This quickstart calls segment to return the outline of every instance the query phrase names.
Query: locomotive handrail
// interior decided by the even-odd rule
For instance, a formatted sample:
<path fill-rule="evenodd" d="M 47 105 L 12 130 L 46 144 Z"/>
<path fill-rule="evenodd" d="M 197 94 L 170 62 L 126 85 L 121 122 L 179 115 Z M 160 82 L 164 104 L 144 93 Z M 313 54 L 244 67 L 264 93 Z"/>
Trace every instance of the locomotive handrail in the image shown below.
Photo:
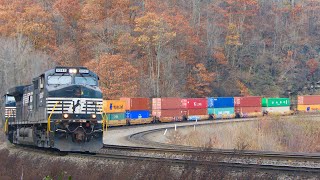
<path fill-rule="evenodd" d="M 5 122 L 4 129 L 5 134 L 7 134 L 9 122 L 9 119 L 11 115 L 12 111 L 9 111 L 8 117 L 7 117 Z"/>
<path fill-rule="evenodd" d="M 50 131 L 51 133 L 51 117 L 58 103 L 60 103 L 60 101 L 57 101 L 54 106 L 53 109 L 52 109 L 47 121 L 47 133 L 48 135 Z"/>
<path fill-rule="evenodd" d="M 103 120 L 102 123 L 103 121 L 102 125 L 103 123 L 103 131 L 107 131 L 108 122 L 107 118 L 107 114 L 102 112 L 102 116 Z"/>

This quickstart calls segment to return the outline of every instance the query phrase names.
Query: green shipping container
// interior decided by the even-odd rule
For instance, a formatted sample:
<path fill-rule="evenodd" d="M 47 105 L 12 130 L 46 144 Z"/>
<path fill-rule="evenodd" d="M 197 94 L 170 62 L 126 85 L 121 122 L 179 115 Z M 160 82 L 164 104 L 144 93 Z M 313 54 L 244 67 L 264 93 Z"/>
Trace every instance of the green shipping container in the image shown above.
<path fill-rule="evenodd" d="M 121 120 L 126 119 L 126 117 L 125 113 L 109 113 L 111 114 L 107 114 L 107 120 Z"/>
<path fill-rule="evenodd" d="M 225 115 L 233 114 L 235 113 L 234 109 L 235 111 L 234 107 L 231 108 L 209 108 L 208 111 L 209 113 L 209 109 L 213 109 L 213 113 L 212 114 L 218 115 L 227 114 Z"/>
<path fill-rule="evenodd" d="M 208 108 L 208 113 L 209 115 L 214 114 L 214 108 Z"/>
<path fill-rule="evenodd" d="M 235 112 L 235 111 L 234 107 L 230 108 L 213 108 L 213 112 L 215 120 L 216 119 L 232 118 L 234 118 Z"/>
<path fill-rule="evenodd" d="M 277 107 L 290 106 L 290 99 L 288 98 L 263 98 L 262 101 L 262 107 Z"/>

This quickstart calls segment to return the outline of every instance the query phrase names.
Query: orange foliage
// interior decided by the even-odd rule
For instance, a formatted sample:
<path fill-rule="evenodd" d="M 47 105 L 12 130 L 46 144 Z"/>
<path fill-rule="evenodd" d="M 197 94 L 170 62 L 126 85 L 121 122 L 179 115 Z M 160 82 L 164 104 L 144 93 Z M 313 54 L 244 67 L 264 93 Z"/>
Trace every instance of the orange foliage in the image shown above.
<path fill-rule="evenodd" d="M 204 65 L 205 64 L 200 63 L 199 64 L 195 64 L 197 65 L 193 67 L 191 72 L 188 77 L 187 82 L 189 90 L 191 91 L 193 96 L 204 97 L 209 96 L 209 95 L 212 91 L 211 87 L 210 89 L 210 84 L 213 82 L 215 74 L 211 72 L 208 71 Z"/>
<path fill-rule="evenodd" d="M 54 5 L 54 7 L 63 17 L 66 22 L 71 25 L 73 23 L 80 18 L 81 12 L 79 0 L 58 0 Z"/>
<path fill-rule="evenodd" d="M 228 63 L 228 61 L 224 53 L 220 51 L 218 51 L 214 53 L 213 56 L 216 60 L 218 64 L 223 65 L 229 64 Z"/>
<path fill-rule="evenodd" d="M 131 64 L 123 59 L 121 55 L 117 55 L 105 54 L 100 57 L 99 59 L 95 59 L 90 61 L 85 64 L 88 68 L 92 70 L 98 74 L 100 78 L 100 86 L 106 99 L 117 99 L 121 97 L 133 97 L 137 95 L 138 84 L 136 80 L 138 75 L 138 70 L 134 68 Z"/>
<path fill-rule="evenodd" d="M 237 84 L 240 90 L 240 94 L 243 96 L 250 96 L 250 94 L 249 89 L 244 85 L 246 84 L 244 84 L 239 80 L 237 80 Z"/>
<path fill-rule="evenodd" d="M 49 50 L 53 48 L 53 32 L 51 27 L 51 23 L 50 19 L 51 17 L 50 13 L 46 12 L 40 5 L 35 3 L 34 1 L 28 0 L 23 3 L 19 1 L 15 0 L 11 1 L 2 0 L 0 3 L 0 20 L 1 24 L 0 29 L 0 34 L 3 36 L 17 37 L 20 34 L 28 38 L 33 44 L 37 49 L 45 50 Z"/>
<path fill-rule="evenodd" d="M 319 66 L 319 62 L 318 61 L 314 59 L 311 59 L 306 62 L 308 63 L 306 63 L 309 69 L 310 74 L 312 74 L 317 70 Z"/>

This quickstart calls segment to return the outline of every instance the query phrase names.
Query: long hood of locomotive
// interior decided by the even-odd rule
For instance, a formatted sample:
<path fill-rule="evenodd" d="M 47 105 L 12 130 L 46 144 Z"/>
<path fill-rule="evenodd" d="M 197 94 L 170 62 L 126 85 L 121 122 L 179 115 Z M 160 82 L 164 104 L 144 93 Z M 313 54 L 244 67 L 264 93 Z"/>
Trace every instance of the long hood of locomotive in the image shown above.
<path fill-rule="evenodd" d="M 99 88 L 93 88 L 80 85 L 72 85 L 64 87 L 48 89 L 48 95 L 46 99 L 46 110 L 48 114 L 52 114 L 52 119 L 62 119 L 62 114 L 69 113 L 69 119 L 90 119 L 91 114 L 97 114 L 97 120 L 101 120 L 102 109 L 102 105 L 103 101 L 102 98 L 102 94 Z"/>

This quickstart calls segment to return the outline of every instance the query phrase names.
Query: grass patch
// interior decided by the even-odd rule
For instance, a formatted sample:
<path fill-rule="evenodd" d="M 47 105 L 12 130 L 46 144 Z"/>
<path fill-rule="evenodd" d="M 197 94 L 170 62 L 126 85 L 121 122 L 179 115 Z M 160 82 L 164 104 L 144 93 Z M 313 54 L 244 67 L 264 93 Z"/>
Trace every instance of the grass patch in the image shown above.
<path fill-rule="evenodd" d="M 191 127 L 187 130 L 177 130 L 179 131 L 169 133 L 167 137 L 167 142 L 173 144 L 210 148 L 246 150 L 278 151 L 285 152 L 298 152 L 313 153 L 320 152 L 320 118 L 311 118 L 307 119 L 304 117 L 292 117 L 288 119 L 282 119 L 282 117 L 264 117 L 256 121 L 236 123 L 235 122 L 226 124 L 216 124 L 209 126 L 198 126 L 195 131 Z"/>

